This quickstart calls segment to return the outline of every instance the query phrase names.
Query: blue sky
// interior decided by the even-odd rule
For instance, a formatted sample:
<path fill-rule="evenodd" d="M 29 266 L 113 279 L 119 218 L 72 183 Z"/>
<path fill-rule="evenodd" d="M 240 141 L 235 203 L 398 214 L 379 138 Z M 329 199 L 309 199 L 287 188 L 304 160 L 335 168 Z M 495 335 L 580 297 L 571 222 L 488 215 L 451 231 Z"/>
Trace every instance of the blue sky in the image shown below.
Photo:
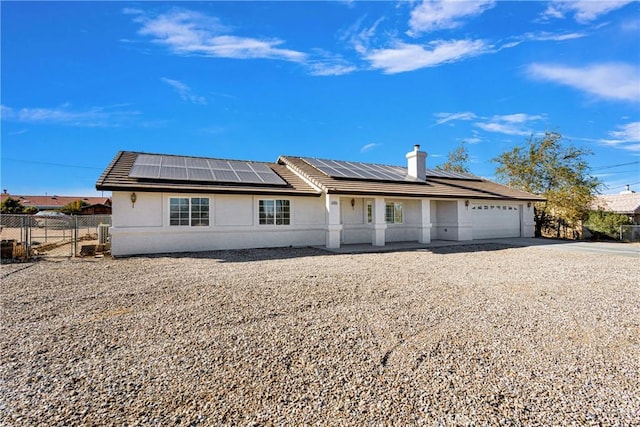
<path fill-rule="evenodd" d="M 1 2 L 2 188 L 14 194 L 94 195 L 96 179 L 119 150 L 266 161 L 275 161 L 279 155 L 295 155 L 405 166 L 405 154 L 417 143 L 428 153 L 428 168 L 444 162 L 448 153 L 464 141 L 471 156 L 471 173 L 495 180 L 493 157 L 547 130 L 559 131 L 573 144 L 592 150 L 589 160 L 594 172 L 607 186 L 604 193 L 619 193 L 627 183 L 640 192 L 640 2 L 565 1 L 537 2 L 357 2 Z"/>

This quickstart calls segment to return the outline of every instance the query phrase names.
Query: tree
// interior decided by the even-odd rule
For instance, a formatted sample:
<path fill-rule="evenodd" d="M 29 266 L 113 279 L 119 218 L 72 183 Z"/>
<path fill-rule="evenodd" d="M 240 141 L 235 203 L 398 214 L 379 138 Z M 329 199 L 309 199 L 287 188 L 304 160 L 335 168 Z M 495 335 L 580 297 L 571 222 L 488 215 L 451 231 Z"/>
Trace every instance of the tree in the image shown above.
<path fill-rule="evenodd" d="M 591 176 L 585 157 L 592 153 L 588 150 L 564 143 L 564 139 L 559 132 L 547 132 L 541 137 L 531 136 L 523 146 L 517 146 L 510 151 L 503 153 L 493 160 L 499 164 L 495 174 L 507 185 L 545 197 L 547 201 L 534 203 L 535 236 L 542 236 L 542 229 L 555 219 L 559 225 L 564 224 L 574 227 L 581 221 L 587 219 L 594 196 L 601 184 L 597 178 Z"/>
<path fill-rule="evenodd" d="M 80 213 L 81 212 L 83 207 L 88 205 L 87 203 L 79 199 L 74 201 L 70 202 L 60 209 L 61 212 L 68 214 Z"/>
<path fill-rule="evenodd" d="M 470 171 L 466 165 L 469 157 L 464 141 L 456 149 L 448 154 L 448 158 L 446 162 L 440 165 L 435 166 L 437 170 L 452 172 L 464 173 L 468 173 Z"/>
<path fill-rule="evenodd" d="M 19 200 L 9 197 L 3 201 L 0 205 L 0 212 L 7 214 L 18 214 L 23 213 L 25 209 Z"/>
<path fill-rule="evenodd" d="M 604 236 L 614 239 L 619 239 L 620 225 L 631 225 L 632 221 L 627 215 L 601 210 L 599 210 L 590 212 L 588 220 L 584 224 L 586 228 L 590 230 L 596 238 Z"/>

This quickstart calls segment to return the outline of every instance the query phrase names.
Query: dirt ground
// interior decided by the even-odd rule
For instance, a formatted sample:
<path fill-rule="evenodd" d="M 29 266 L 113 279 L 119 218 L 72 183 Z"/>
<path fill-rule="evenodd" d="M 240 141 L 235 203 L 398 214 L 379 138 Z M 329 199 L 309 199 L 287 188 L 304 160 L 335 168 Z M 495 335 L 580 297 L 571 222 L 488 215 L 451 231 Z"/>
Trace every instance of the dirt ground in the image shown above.
<path fill-rule="evenodd" d="M 0 424 L 8 425 L 329 425 L 640 425 L 640 268 L 637 258 L 604 254 L 563 252 L 541 247 L 516 248 L 498 244 L 474 244 L 386 253 L 333 254 L 311 248 L 231 251 L 108 259 L 60 259 L 1 265 L 0 382 Z"/>

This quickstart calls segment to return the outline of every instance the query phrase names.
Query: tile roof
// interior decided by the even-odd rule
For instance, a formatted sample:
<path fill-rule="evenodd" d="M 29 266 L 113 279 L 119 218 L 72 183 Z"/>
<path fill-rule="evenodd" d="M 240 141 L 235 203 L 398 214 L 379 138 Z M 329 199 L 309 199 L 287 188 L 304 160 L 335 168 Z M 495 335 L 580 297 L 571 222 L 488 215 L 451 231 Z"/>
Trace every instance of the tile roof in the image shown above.
<path fill-rule="evenodd" d="M 208 193 L 251 194 L 280 195 L 319 196 L 320 192 L 311 186 L 283 165 L 272 163 L 253 162 L 267 165 L 286 182 L 287 186 L 231 183 L 149 179 L 129 177 L 129 173 L 138 155 L 147 153 L 121 151 L 115 157 L 99 178 L 96 184 L 97 190 L 122 191 L 178 192 Z"/>
<path fill-rule="evenodd" d="M 63 207 L 70 203 L 78 200 L 82 200 L 89 205 L 111 205 L 110 197 L 94 197 L 72 196 L 61 196 L 55 195 L 51 196 L 35 195 L 24 195 L 4 194 L 0 194 L 0 203 L 10 197 L 19 200 L 23 207 L 34 207 L 40 209 L 58 209 Z"/>
<path fill-rule="evenodd" d="M 322 193 L 377 196 L 454 198 L 538 201 L 545 198 L 482 179 L 468 179 L 437 177 L 427 177 L 426 181 L 389 181 L 335 178 L 329 176 L 307 162 L 302 157 L 288 156 L 281 156 L 276 163 L 252 162 L 266 164 L 286 182 L 287 186 L 194 181 L 182 180 L 167 180 L 130 177 L 130 171 L 138 155 L 145 153 L 122 151 L 117 154 L 98 180 L 96 186 L 97 190 L 124 191 L 179 192 L 286 195 L 318 196 Z"/>
<path fill-rule="evenodd" d="M 640 213 L 640 193 L 631 193 L 627 194 L 597 195 L 594 204 L 596 209 L 599 208 L 617 213 L 628 214 L 636 214 Z"/>
<path fill-rule="evenodd" d="M 544 200 L 544 198 L 483 179 L 472 180 L 428 177 L 425 182 L 397 182 L 377 181 L 358 179 L 343 179 L 330 177 L 309 164 L 302 157 L 286 156 L 280 156 L 278 162 L 291 168 L 297 172 L 305 176 L 315 185 L 330 193 L 339 194 L 386 195 L 409 197 L 461 198 L 478 199 L 519 200 L 533 201 Z"/>

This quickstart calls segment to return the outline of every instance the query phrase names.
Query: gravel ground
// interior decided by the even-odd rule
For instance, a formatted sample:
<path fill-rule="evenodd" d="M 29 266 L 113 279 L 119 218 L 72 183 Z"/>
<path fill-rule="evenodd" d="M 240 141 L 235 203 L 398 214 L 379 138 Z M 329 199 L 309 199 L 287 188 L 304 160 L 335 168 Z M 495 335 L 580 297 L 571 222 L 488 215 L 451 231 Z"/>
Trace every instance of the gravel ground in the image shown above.
<path fill-rule="evenodd" d="M 63 260 L 1 265 L 0 423 L 4 425 L 337 425 L 567 425 L 640 425 L 640 266 L 636 258 L 578 253 L 560 253 L 542 248 L 510 248 L 498 245 L 466 246 L 391 253 L 336 255 L 313 249 L 272 249 L 113 259 Z"/>

